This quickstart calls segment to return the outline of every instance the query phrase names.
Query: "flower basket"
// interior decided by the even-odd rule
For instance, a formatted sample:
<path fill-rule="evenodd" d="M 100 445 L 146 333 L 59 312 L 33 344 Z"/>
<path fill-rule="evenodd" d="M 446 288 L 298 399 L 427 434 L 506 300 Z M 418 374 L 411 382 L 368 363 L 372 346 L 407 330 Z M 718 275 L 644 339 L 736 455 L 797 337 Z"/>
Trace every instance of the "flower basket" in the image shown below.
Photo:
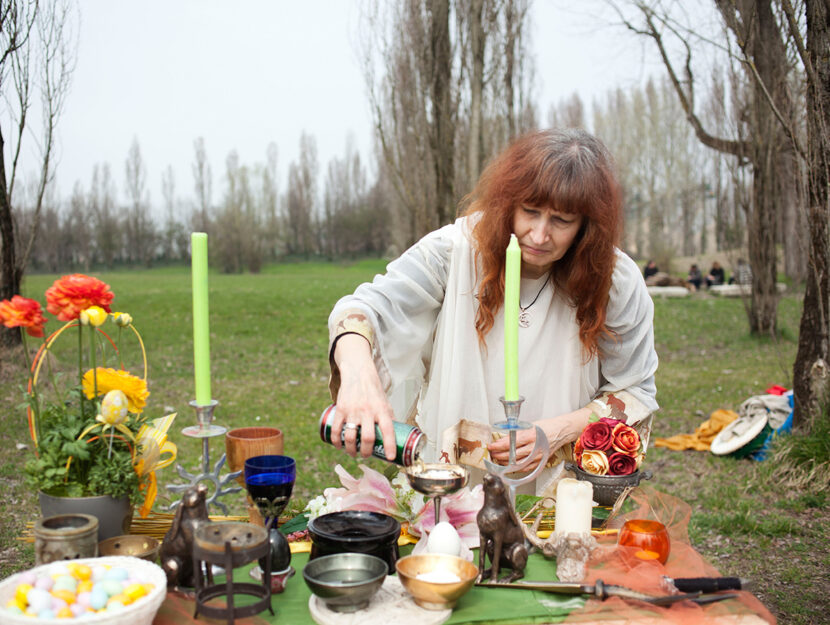
<path fill-rule="evenodd" d="M 626 490 L 638 486 L 641 480 L 648 480 L 652 478 L 652 472 L 647 470 L 642 471 L 638 470 L 628 475 L 617 476 L 611 475 L 598 475 L 586 472 L 572 463 L 566 463 L 565 468 L 575 474 L 577 480 L 590 482 L 593 486 L 593 498 L 595 502 L 602 506 L 612 507 Z"/>

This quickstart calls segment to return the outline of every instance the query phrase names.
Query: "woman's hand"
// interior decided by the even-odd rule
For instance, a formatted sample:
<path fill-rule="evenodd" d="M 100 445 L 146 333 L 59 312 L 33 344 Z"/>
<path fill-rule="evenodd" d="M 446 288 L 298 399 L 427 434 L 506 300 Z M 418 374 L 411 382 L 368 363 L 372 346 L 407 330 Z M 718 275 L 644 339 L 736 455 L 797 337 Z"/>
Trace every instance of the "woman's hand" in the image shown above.
<path fill-rule="evenodd" d="M 394 417 L 393 412 L 382 387 L 378 373 L 373 361 L 369 342 L 360 334 L 345 334 L 337 340 L 334 353 L 334 359 L 340 371 L 341 384 L 337 396 L 337 408 L 331 432 L 332 443 L 336 448 L 341 448 L 341 430 L 345 430 L 344 440 L 346 452 L 354 458 L 358 452 L 365 458 L 371 455 L 375 442 L 374 423 L 380 426 L 386 458 L 391 461 L 395 459 L 396 449 L 393 423 Z M 361 434 L 359 451 L 356 443 L 358 425 Z"/>
<path fill-rule="evenodd" d="M 576 440 L 588 422 L 591 412 L 590 408 L 586 407 L 572 412 L 555 417 L 536 421 L 532 424 L 541 427 L 546 437 L 551 455 L 562 446 Z M 526 460 L 535 448 L 536 438 L 536 429 L 518 430 L 516 437 L 516 463 L 519 464 Z M 488 449 L 493 462 L 503 465 L 507 465 L 509 460 L 509 436 L 505 436 L 500 439 L 489 444 Z M 535 469 L 541 460 L 541 455 L 537 453 L 536 458 L 523 470 L 528 471 Z"/>

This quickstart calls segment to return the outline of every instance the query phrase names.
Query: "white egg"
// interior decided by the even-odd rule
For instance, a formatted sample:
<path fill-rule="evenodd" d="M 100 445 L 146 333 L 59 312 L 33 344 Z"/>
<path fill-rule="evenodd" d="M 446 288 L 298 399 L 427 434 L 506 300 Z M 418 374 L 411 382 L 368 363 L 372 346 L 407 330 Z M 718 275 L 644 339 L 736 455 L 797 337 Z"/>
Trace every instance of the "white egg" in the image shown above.
<path fill-rule="evenodd" d="M 439 522 L 433 529 L 428 536 L 427 547 L 427 552 L 432 553 L 447 554 L 456 556 L 460 556 L 462 545 L 461 540 L 459 535 L 455 528 L 448 522 Z"/>

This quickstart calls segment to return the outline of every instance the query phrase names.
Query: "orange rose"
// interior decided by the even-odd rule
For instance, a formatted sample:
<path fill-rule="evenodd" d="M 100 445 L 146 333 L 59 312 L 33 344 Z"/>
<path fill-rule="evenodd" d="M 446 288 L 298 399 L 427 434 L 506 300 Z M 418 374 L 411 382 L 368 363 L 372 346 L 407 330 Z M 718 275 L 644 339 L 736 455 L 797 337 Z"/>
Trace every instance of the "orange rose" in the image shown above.
<path fill-rule="evenodd" d="M 111 310 L 110 305 L 114 297 L 107 284 L 95 278 L 81 274 L 72 274 L 58 279 L 46 292 L 47 310 L 56 316 L 61 321 L 71 321 L 77 319 L 82 311 L 92 306 L 98 306 L 104 309 L 108 314 Z"/>
<path fill-rule="evenodd" d="M 15 295 L 9 300 L 4 300 L 0 301 L 0 321 L 8 328 L 19 327 L 23 327 L 30 336 L 37 337 L 43 337 L 44 333 L 43 328 L 46 322 L 40 305 L 37 301 L 17 295 Z"/>
<path fill-rule="evenodd" d="M 586 450 L 582 453 L 582 469 L 587 472 L 598 475 L 606 475 L 609 471 L 609 466 L 608 459 L 603 451 L 599 450 Z"/>
<path fill-rule="evenodd" d="M 638 432 L 631 427 L 621 422 L 612 429 L 612 445 L 613 449 L 619 452 L 633 456 L 637 453 L 640 447 L 640 438 Z"/>
<path fill-rule="evenodd" d="M 574 458 L 577 464 L 581 467 L 581 459 L 584 448 L 580 437 L 575 441 L 574 446 L 573 452 Z"/>

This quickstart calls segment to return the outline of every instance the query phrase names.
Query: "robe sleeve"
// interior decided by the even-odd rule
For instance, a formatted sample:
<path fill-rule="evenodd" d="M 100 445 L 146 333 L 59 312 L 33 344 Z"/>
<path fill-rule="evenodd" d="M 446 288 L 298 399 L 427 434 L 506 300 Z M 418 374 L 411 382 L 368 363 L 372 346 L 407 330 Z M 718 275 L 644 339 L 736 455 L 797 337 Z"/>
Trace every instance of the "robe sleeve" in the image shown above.
<path fill-rule="evenodd" d="M 591 407 L 598 416 L 620 419 L 637 428 L 646 446 L 650 432 L 653 413 L 657 410 L 655 376 L 658 360 L 654 345 L 653 319 L 654 309 L 650 295 L 635 263 L 625 254 L 618 252 L 606 318 L 606 326 L 615 334 L 600 341 L 600 369 L 602 381 L 598 394 L 591 403 Z"/>
<path fill-rule="evenodd" d="M 410 378 L 422 380 L 425 370 L 424 359 L 429 357 L 436 323 L 444 297 L 454 237 L 458 236 L 460 226 L 451 224 L 427 235 L 388 266 L 385 274 L 376 276 L 372 282 L 360 285 L 353 294 L 340 298 L 329 316 L 329 356 L 331 376 L 329 385 L 332 401 L 336 401 L 340 383 L 340 373 L 333 358 L 334 348 L 339 337 L 349 332 L 365 336 L 372 349 L 372 355 L 385 391 L 389 394 Z"/>

